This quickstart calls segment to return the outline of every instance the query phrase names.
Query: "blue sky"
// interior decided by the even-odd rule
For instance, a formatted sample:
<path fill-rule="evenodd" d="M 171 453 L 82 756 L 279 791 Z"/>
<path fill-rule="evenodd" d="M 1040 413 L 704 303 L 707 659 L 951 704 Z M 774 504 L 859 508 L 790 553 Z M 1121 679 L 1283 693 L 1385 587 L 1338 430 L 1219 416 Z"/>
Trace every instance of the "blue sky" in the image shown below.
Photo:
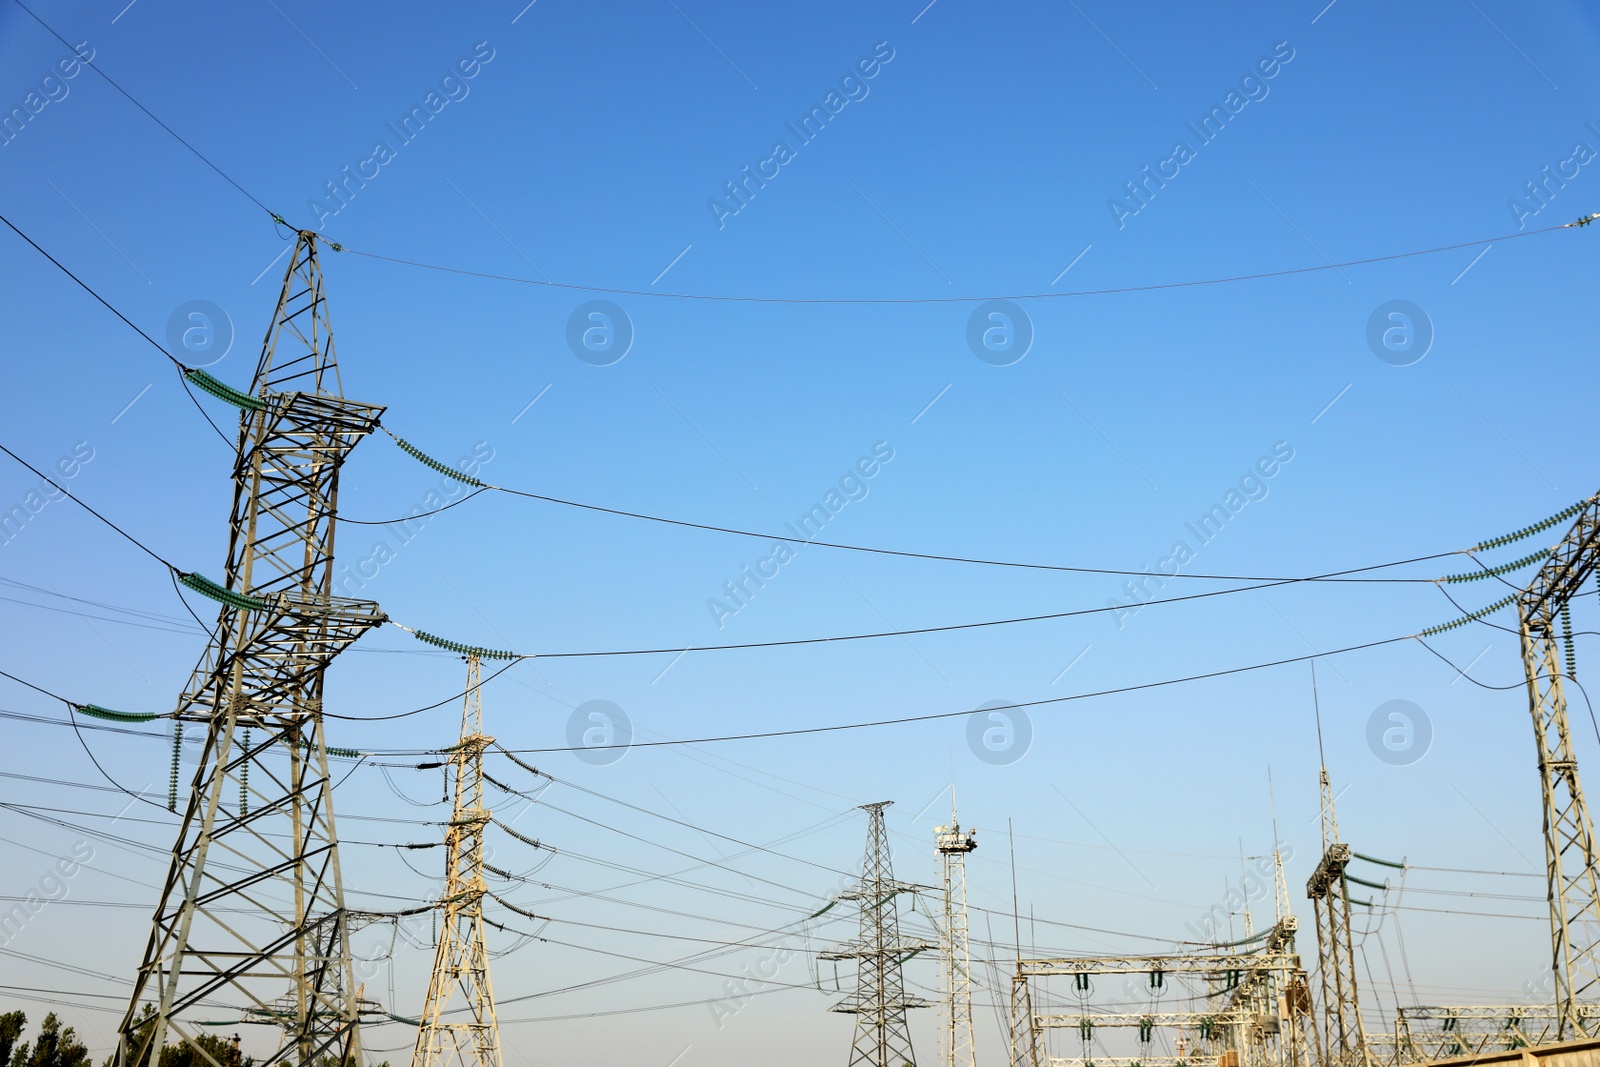
<path fill-rule="evenodd" d="M 416 8 L 52 2 L 30 8 L 271 211 L 348 249 L 322 253 L 346 395 L 386 406 L 385 426 L 448 463 L 479 450 L 486 480 L 568 500 L 765 532 L 800 518 L 872 453 L 891 454 L 826 524 L 827 539 L 938 554 L 1137 570 L 1191 548 L 1190 573 L 1302 576 L 1452 551 L 1544 518 L 1593 492 L 1592 229 L 1516 237 L 1600 210 L 1600 117 L 1594 13 L 1575 3 L 1239 4 L 1203 12 L 1097 3 L 818 5 L 788 10 L 707 2 Z M 746 842 L 788 841 L 782 851 L 838 872 L 858 863 L 866 824 L 853 805 L 891 798 L 898 875 L 933 880 L 932 827 L 954 781 L 963 819 L 981 829 L 969 876 L 984 959 L 1012 953 L 1005 827 L 1014 827 L 1019 895 L 1041 953 L 1169 950 L 1271 843 L 1270 767 L 1295 908 L 1316 853 L 1317 744 L 1309 667 L 1302 664 L 1032 709 L 1022 758 L 986 763 L 968 746 L 967 719 L 717 745 L 634 749 L 607 766 L 555 751 L 528 757 L 561 779 Z M 524 663 L 487 688 L 488 727 L 510 748 L 562 749 L 575 708 L 609 700 L 644 741 L 854 723 L 1094 692 L 1403 637 L 1456 614 L 1431 584 L 1322 584 L 1042 623 L 815 647 Z M 733 615 L 709 604 L 773 545 L 488 494 L 434 518 L 403 547 L 382 527 L 341 527 L 341 563 L 396 550 L 363 590 L 397 620 L 466 642 L 541 653 L 757 642 L 999 619 L 1126 603 L 1123 579 L 864 556 L 804 545 Z M 157 340 L 191 300 L 222 308 L 235 340 L 209 372 L 245 386 L 281 280 L 285 230 L 92 72 L 40 86 L 69 50 L 14 4 L 0 8 L 0 106 L 53 95 L 0 149 L 3 214 Z M 726 996 L 721 976 L 682 971 L 551 994 L 635 966 L 604 951 L 658 961 L 790 922 L 838 887 L 835 873 L 768 855 L 727 861 L 769 885 L 710 867 L 694 877 L 741 900 L 674 883 L 612 893 L 686 916 L 529 888 L 516 898 L 569 925 L 494 962 L 503 1016 L 508 1024 L 510 1061 L 723 1063 L 756 1051 L 779 1064 L 845 1055 L 851 1027 L 815 989 L 763 994 L 719 1028 L 710 1005 L 581 1018 Z M 8 230 L 0 242 L 9 338 L 1 442 L 41 466 L 87 448 L 70 488 L 179 566 L 221 576 L 231 460 L 154 351 Z M 1412 641 L 1320 662 L 1323 739 L 1345 837 L 1366 853 L 1436 868 L 1537 872 L 1540 804 L 1524 694 L 1478 688 Z M 161 569 L 69 502 L 55 501 L 0 549 L 7 634 L 4 669 L 85 703 L 168 711 L 203 645 Z M 1526 997 L 1548 950 L 1539 879 L 1420 871 L 1363 949 L 1375 1021 L 1399 1002 L 1492 1002 Z M 6 948 L 126 978 L 145 934 L 145 906 L 173 825 L 117 822 L 126 848 L 4 809 L 5 894 L 24 895 L 52 860 L 87 839 L 97 858 Z M 646 294 L 917 300 L 1120 289 L 1313 267 L 1450 245 L 1434 255 L 1256 281 L 1023 302 L 1033 344 L 1017 362 L 981 360 L 967 342 L 974 303 L 741 303 L 603 294 L 425 270 L 354 253 Z M 390 629 L 368 637 L 328 674 L 329 710 L 385 715 L 459 692 L 461 664 Z M 596 859 L 658 874 L 691 866 L 683 856 L 537 806 L 517 823 L 563 850 L 544 870 L 550 884 L 589 895 L 628 880 Z M 409 513 L 440 480 L 379 436 L 360 444 L 344 474 L 341 515 L 371 521 Z M 436 820 L 437 772 L 360 769 L 340 789 L 340 814 Z M 64 1012 L 102 1053 L 118 982 L 5 956 L 7 984 L 74 991 Z M 548 803 L 706 860 L 737 847 L 557 784 Z M 12 773 L 101 784 L 69 729 L 8 720 Z M 348 845 L 345 882 L 364 907 L 431 891 L 392 848 Z M 432 749 L 454 740 L 459 711 L 449 705 L 395 723 L 330 726 L 331 745 Z M 0 778 L 0 797 L 103 829 L 119 797 L 71 786 Z M 1425 757 L 1395 766 L 1368 748 L 1368 719 L 1388 700 L 1413 701 L 1432 725 Z M 1434 644 L 1490 686 L 1521 680 L 1514 636 L 1475 625 Z M 634 335 L 624 358 L 600 367 L 568 347 L 569 319 L 593 298 L 616 303 Z M 157 738 L 84 735 L 119 782 L 165 794 L 169 749 Z M 1419 361 L 1379 359 L 1368 323 L 1391 300 L 1416 306 L 1433 341 Z M 429 966 L 425 945 L 371 966 L 370 995 L 414 1013 Z M 733 213 L 724 187 L 773 157 L 781 139 L 792 155 Z M 1243 482 L 1249 498 L 1203 546 L 1187 529 Z M 349 821 L 353 841 L 423 841 L 437 827 Z M 810 985 L 807 951 L 851 933 L 845 920 L 781 963 L 780 981 Z M 9 682 L 0 708 L 59 720 L 61 705 Z M 326 191 L 382 143 L 392 154 L 335 205 Z M 22 503 L 37 480 L 13 465 L 0 471 L 0 504 Z M 833 94 L 838 113 L 806 144 L 789 128 Z M 408 142 L 391 129 L 433 92 L 445 101 Z M 1180 140 L 1190 156 L 1134 202 L 1124 188 L 1174 158 Z M 1382 573 L 1422 579 L 1471 566 L 1457 556 Z M 390 1025 L 366 1042 L 403 1060 L 410 1032 Z M 985 1058 L 1002 1054 L 993 1010 L 976 1011 Z M 914 1020 L 920 1057 L 936 1056 L 932 1011 Z M 1207 143 L 1189 127 L 1219 107 L 1229 119 Z M 1471 609 L 1504 595 L 1489 582 L 1455 594 Z M 1596 735 L 1580 705 L 1575 743 L 1592 762 Z M 735 975 L 757 952 L 723 956 L 702 969 Z M 112 604 L 83 619 L 58 594 Z M 911 981 L 936 986 L 936 967 L 917 960 Z"/>

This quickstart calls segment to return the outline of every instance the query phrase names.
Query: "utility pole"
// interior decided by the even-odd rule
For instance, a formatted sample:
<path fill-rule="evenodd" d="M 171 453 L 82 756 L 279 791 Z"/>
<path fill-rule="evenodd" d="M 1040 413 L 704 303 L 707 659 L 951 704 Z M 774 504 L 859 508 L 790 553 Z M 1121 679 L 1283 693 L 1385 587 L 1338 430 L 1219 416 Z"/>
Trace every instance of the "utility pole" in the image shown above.
<path fill-rule="evenodd" d="M 943 895 L 943 920 L 940 931 L 944 987 L 942 1037 L 943 1067 L 976 1067 L 971 1007 L 972 1000 L 965 863 L 966 855 L 978 848 L 974 830 L 963 831 L 957 820 L 952 787 L 952 816 L 949 825 L 935 827 L 936 848 L 939 854 Z"/>
<path fill-rule="evenodd" d="M 894 880 L 883 811 L 893 802 L 880 802 L 861 806 L 870 816 L 861 880 L 838 897 L 856 902 L 860 913 L 859 937 L 820 954 L 820 960 L 857 960 L 857 989 L 830 1009 L 836 1012 L 857 1015 L 857 1027 L 847 1067 L 916 1067 L 905 1011 L 928 1006 L 927 1000 L 905 994 L 902 970 L 903 962 L 931 947 L 926 941 L 900 937 L 896 896 L 916 891 L 914 887 Z"/>
<path fill-rule="evenodd" d="M 1595 996 L 1600 975 L 1600 888 L 1594 831 L 1582 790 L 1569 730 L 1562 676 L 1576 671 L 1568 604 L 1595 569 L 1600 547 L 1600 498 L 1591 498 L 1526 590 L 1517 597 L 1521 645 L 1541 779 L 1552 945 L 1551 965 L 1555 981 L 1556 1041 L 1599 1033 L 1594 1015 L 1584 1010 L 1584 999 Z M 1557 645 L 1558 633 L 1566 645 L 1566 673 L 1562 669 Z"/>
<path fill-rule="evenodd" d="M 376 603 L 331 595 L 339 472 L 352 447 L 375 428 L 383 408 L 346 400 L 342 394 L 314 232 L 302 231 L 297 238 L 249 393 L 239 393 L 196 370 L 188 379 L 241 408 L 228 553 L 222 587 L 190 574 L 184 583 L 222 602 L 217 630 L 178 703 L 175 719 L 204 727 L 205 739 L 114 1055 L 118 1067 L 153 1067 L 167 1038 L 177 1038 L 206 1067 L 226 1067 L 196 1042 L 202 1033 L 192 1010 L 221 999 L 239 1004 L 247 1017 L 276 1022 L 285 1036 L 260 1062 L 308 1067 L 328 1057 L 349 1065 L 359 1060 L 358 1018 L 322 711 L 323 672 L 338 654 L 385 618 Z M 146 1028 L 138 1017 L 143 1002 L 154 1002 L 155 1016 Z"/>
<path fill-rule="evenodd" d="M 488 963 L 482 906 L 486 888 L 483 876 L 483 834 L 492 816 L 484 803 L 482 754 L 494 739 L 483 734 L 479 656 L 470 652 L 460 740 L 449 757 L 455 773 L 454 807 L 446 833 L 446 884 L 437 906 L 441 914 L 439 942 L 411 1067 L 502 1067 L 502 1056 Z M 464 1014 L 461 1022 L 446 1022 L 442 1017 L 457 991 L 463 1003 L 454 1010 Z"/>

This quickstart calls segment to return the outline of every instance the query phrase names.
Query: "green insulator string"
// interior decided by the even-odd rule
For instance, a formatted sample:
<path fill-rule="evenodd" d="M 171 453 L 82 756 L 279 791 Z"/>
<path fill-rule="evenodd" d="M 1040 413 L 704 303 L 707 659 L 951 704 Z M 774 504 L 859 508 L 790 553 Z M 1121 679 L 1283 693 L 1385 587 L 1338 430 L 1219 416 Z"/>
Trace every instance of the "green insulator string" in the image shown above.
<path fill-rule="evenodd" d="M 1563 601 L 1560 607 L 1560 615 L 1565 656 L 1567 678 L 1575 680 L 1576 662 L 1574 641 L 1568 601 Z"/>
<path fill-rule="evenodd" d="M 260 599 L 243 595 L 226 588 L 197 573 L 185 573 L 179 572 L 178 581 L 185 586 L 204 596 L 240 610 L 260 610 L 266 606 L 266 602 Z"/>
<path fill-rule="evenodd" d="M 1470 548 L 1471 552 L 1484 551 L 1510 544 L 1551 528 L 1559 523 L 1573 518 L 1589 504 L 1589 499 L 1578 502 L 1540 522 L 1507 535 L 1483 542 Z"/>
<path fill-rule="evenodd" d="M 248 814 L 248 771 L 250 764 L 251 731 L 248 726 L 244 728 L 242 744 L 243 750 L 243 759 L 240 766 L 240 792 L 239 813 L 241 818 Z"/>
<path fill-rule="evenodd" d="M 180 767 L 180 757 L 183 732 L 183 724 L 181 720 L 177 720 L 174 725 L 172 758 L 171 759 L 171 772 L 169 784 L 169 811 L 176 812 Z"/>
<path fill-rule="evenodd" d="M 324 746 L 324 752 L 331 757 L 341 757 L 355 759 L 362 758 L 362 753 L 358 750 L 328 746 Z M 313 743 L 311 739 L 302 739 L 301 748 L 308 754 L 312 751 Z"/>
<path fill-rule="evenodd" d="M 132 723 L 142 723 L 151 721 L 162 716 L 152 713 L 134 713 L 117 711 L 91 704 L 75 704 L 71 705 L 78 713 L 115 722 Z"/>
<path fill-rule="evenodd" d="M 1446 632 L 1468 624 L 1482 618 L 1511 604 L 1516 600 L 1517 594 L 1512 594 L 1476 612 L 1461 617 L 1450 622 L 1429 628 L 1420 632 L 1419 637 L 1432 636 Z"/>
<path fill-rule="evenodd" d="M 201 369 L 188 369 L 183 372 L 186 379 L 196 387 L 207 393 L 232 405 L 245 410 L 257 411 L 266 406 L 262 400 L 232 388 Z"/>
<path fill-rule="evenodd" d="M 1507 563 L 1475 572 L 1445 576 L 1438 580 L 1447 583 L 1458 583 L 1475 581 L 1505 575 L 1546 558 L 1549 550 L 1541 550 L 1520 559 Z"/>
<path fill-rule="evenodd" d="M 480 659 L 497 660 L 510 660 L 522 658 L 517 652 L 506 650 L 493 650 L 452 641 L 420 630 L 412 630 L 411 632 L 416 639 L 443 649 L 463 655 L 477 655 Z"/>
<path fill-rule="evenodd" d="M 1355 858 L 1371 863 L 1399 870 L 1406 870 L 1405 864 L 1381 859 L 1373 857 L 1357 852 L 1352 851 L 1351 855 Z"/>
<path fill-rule="evenodd" d="M 457 481 L 479 488 L 489 488 L 485 483 L 469 475 L 427 455 L 408 442 L 390 432 L 391 437 L 403 451 L 427 467 L 444 474 Z"/>

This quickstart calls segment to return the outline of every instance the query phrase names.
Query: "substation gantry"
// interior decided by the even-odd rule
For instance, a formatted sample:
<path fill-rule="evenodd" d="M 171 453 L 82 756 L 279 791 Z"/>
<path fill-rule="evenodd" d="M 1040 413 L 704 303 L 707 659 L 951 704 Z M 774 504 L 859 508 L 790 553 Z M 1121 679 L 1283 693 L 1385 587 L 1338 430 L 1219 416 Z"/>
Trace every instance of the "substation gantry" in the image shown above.
<path fill-rule="evenodd" d="M 1019 960 L 1012 980 L 1012 1056 L 1015 1067 L 1213 1067 L 1311 1067 L 1306 1032 L 1311 1007 L 1304 973 L 1294 947 L 1295 919 L 1285 914 L 1259 940 L 1255 951 L 1143 956 Z M 1097 977 L 1138 976 L 1146 983 L 1153 1007 L 1141 1012 L 1102 1012 L 1088 1009 Z M 1070 979 L 1072 992 L 1085 1006 L 1069 1012 L 1039 1012 L 1033 1007 L 1045 993 L 1043 979 Z M 1095 1053 L 1090 1046 L 1104 1029 L 1137 1029 L 1138 1054 L 1123 1056 Z M 1085 1049 L 1081 1056 L 1049 1055 L 1051 1033 L 1074 1030 Z M 1215 1004 L 1198 1011 L 1163 1011 L 1154 1005 L 1168 992 L 1179 1002 Z M 1171 1054 L 1152 1053 L 1158 1038 Z"/>

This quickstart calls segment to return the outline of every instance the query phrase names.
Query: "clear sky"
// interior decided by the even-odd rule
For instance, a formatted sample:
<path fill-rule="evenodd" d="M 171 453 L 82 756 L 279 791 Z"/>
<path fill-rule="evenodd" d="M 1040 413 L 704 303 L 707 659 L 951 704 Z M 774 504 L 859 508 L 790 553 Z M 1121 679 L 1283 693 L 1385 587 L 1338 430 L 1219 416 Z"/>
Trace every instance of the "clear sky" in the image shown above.
<path fill-rule="evenodd" d="M 323 255 L 346 395 L 388 407 L 384 425 L 448 463 L 478 453 L 483 479 L 549 496 L 715 525 L 776 532 L 822 505 L 826 540 L 945 555 L 1187 574 L 1303 576 L 1448 552 L 1535 522 L 1595 492 L 1593 268 L 1600 228 L 1517 237 L 1600 210 L 1600 39 L 1585 5 L 1347 0 L 1185 7 L 1104 3 L 736 5 L 705 0 L 409 6 L 29 0 L 31 9 L 250 194 L 221 178 L 9 1 L 0 7 L 0 109 L 16 114 L 0 148 L 0 211 L 150 335 L 174 347 L 202 301 L 229 349 L 194 334 L 184 360 L 244 388 L 281 284 L 285 235 L 252 200 L 348 249 Z M 1023 941 L 1043 954 L 1171 951 L 1272 844 L 1269 770 L 1306 959 L 1316 956 L 1302 887 L 1317 855 L 1317 736 L 1308 663 L 1028 709 L 1026 722 L 956 718 L 789 738 L 524 756 L 559 779 L 516 824 L 558 852 L 512 899 L 555 921 L 493 965 L 511 1063 L 795 1064 L 844 1060 L 852 1029 L 813 953 L 852 932 L 848 912 L 804 938 L 638 976 L 631 972 L 786 926 L 819 907 L 862 856 L 865 803 L 888 799 L 898 876 L 933 881 L 932 828 L 955 793 L 981 844 L 970 865 L 974 956 L 1005 961 L 1015 952 L 1006 828 L 1013 826 Z M 737 644 L 996 620 L 1131 603 L 1124 579 L 854 554 L 676 528 L 488 493 L 429 520 L 402 545 L 393 527 L 341 526 L 337 554 L 393 619 L 462 641 L 540 653 Z M 850 724 L 1091 693 L 1404 637 L 1458 614 L 1431 583 L 1289 586 L 1052 621 L 819 646 L 522 663 L 486 688 L 487 727 L 510 748 L 563 749 L 590 700 L 622 708 L 638 742 Z M 1345 838 L 1370 856 L 1502 875 L 1412 869 L 1362 939 L 1363 997 L 1379 1027 L 1399 1003 L 1522 1000 L 1545 979 L 1539 792 L 1515 636 L 1478 624 L 1433 642 L 1485 690 L 1410 640 L 1318 661 L 1323 740 Z M 39 466 L 77 454 L 71 491 L 185 569 L 222 576 L 232 463 L 159 354 L 10 231 L 0 231 L 6 335 L 0 442 Z M 83 844 L 95 857 L 2 951 L 0 998 L 40 1017 L 50 988 L 98 1057 L 109 1047 L 175 820 L 109 792 L 52 700 L 6 681 L 0 709 L 53 721 L 5 720 L 0 895 L 26 896 L 58 857 Z M 1 669 L 76 700 L 133 711 L 169 711 L 205 641 L 158 566 L 70 502 L 50 500 L 0 546 Z M 440 853 L 382 847 L 437 837 L 439 772 L 360 767 L 337 792 L 352 906 L 394 908 L 433 892 Z M 328 710 L 356 717 L 402 712 L 460 691 L 462 664 L 392 628 L 367 637 L 328 673 Z M 422 505 L 441 480 L 379 436 L 360 444 L 344 473 L 342 516 L 389 520 Z M 421 1009 L 430 929 L 360 933 L 367 992 L 402 1016 Z M 1439 254 L 1232 284 L 1021 301 L 1022 313 L 965 303 L 725 303 L 656 295 L 929 300 L 1120 289 L 1293 270 L 1459 244 Z M 365 750 L 438 748 L 455 740 L 458 704 L 404 719 L 331 724 L 329 744 Z M 165 801 L 171 736 L 83 735 L 112 777 Z M 1397 699 L 1421 709 L 1417 745 L 1397 754 L 1368 741 L 1372 716 Z M 430 271 L 356 253 L 649 295 L 612 295 Z M 412 1030 L 391 1024 L 366 1036 L 378 1059 L 405 1060 Z M 984 1060 L 1003 1055 L 992 987 L 976 1011 Z M 760 997 L 729 1002 L 725 976 L 777 966 Z M 6 460 L 0 506 L 25 505 L 38 480 Z M 1457 555 L 1373 574 L 1427 579 L 1473 566 Z M 1596 728 L 1581 702 L 1573 726 L 1583 766 L 1597 765 Z M 1450 588 L 1472 610 L 1509 591 L 1491 582 Z M 921 1059 L 936 1060 L 932 1010 L 913 1023 Z M 539 861 L 509 837 L 495 846 L 513 872 Z M 1554 532 L 1484 558 L 1497 564 L 1556 540 Z M 926 955 L 906 969 L 914 988 L 938 986 Z M 1162 596 L 1238 584 L 1169 579 Z"/>

